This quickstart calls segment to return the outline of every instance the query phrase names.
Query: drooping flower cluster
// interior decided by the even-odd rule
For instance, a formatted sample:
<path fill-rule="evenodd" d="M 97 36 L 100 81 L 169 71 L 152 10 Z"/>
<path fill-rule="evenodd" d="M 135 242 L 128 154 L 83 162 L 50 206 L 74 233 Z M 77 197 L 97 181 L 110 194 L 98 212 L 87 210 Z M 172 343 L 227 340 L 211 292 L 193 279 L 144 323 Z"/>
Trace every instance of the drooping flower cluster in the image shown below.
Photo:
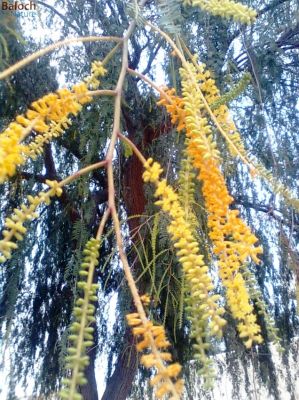
<path fill-rule="evenodd" d="M 84 258 L 79 273 L 81 279 L 78 283 L 78 288 L 83 291 L 83 295 L 76 300 L 76 305 L 73 311 L 74 321 L 70 328 L 70 334 L 68 338 L 71 345 L 68 349 L 68 355 L 66 358 L 66 368 L 71 369 L 71 377 L 63 379 L 64 388 L 60 393 L 61 399 L 74 400 L 79 400 L 84 398 L 78 391 L 78 386 L 88 383 L 84 375 L 84 370 L 89 363 L 89 357 L 87 354 L 87 348 L 93 346 L 93 336 L 94 328 L 90 325 L 95 322 L 94 311 L 95 313 L 95 306 L 91 302 L 97 301 L 96 291 L 100 285 L 93 283 L 94 270 L 99 261 L 99 253 L 100 241 L 92 237 L 87 243 L 83 252 Z"/>
<path fill-rule="evenodd" d="M 190 159 L 185 149 L 182 155 L 183 157 L 180 164 L 180 169 L 178 179 L 178 197 L 181 205 L 184 211 L 184 216 L 185 220 L 189 223 L 195 238 L 196 238 L 200 244 L 201 237 L 197 233 L 197 229 L 199 226 L 199 221 L 194 212 L 195 200 L 195 181 L 196 175 L 194 170 Z M 186 301 L 185 294 L 186 289 L 185 276 L 184 272 L 182 272 L 180 278 L 180 293 L 178 307 L 178 327 L 182 329 L 183 323 L 183 319 Z"/>
<path fill-rule="evenodd" d="M 28 150 L 27 146 L 23 145 L 20 143 L 23 137 L 24 128 L 17 123 L 13 121 L 9 126 L 4 132 L 0 134 L 0 183 L 2 183 L 9 177 L 14 176 L 16 169 L 16 167 L 24 162 L 24 154 L 27 154 Z"/>
<path fill-rule="evenodd" d="M 252 23 L 255 19 L 257 15 L 256 11 L 240 3 L 237 3 L 231 0 L 183 0 L 184 5 L 199 6 L 203 10 L 213 15 L 218 16 L 225 18 L 232 18 L 236 21 L 241 23 L 248 24 Z"/>
<path fill-rule="evenodd" d="M 107 73 L 107 71 L 104 67 L 102 62 L 100 61 L 95 61 L 92 63 L 91 70 L 91 75 L 87 76 L 84 80 L 84 81 L 88 87 L 90 87 L 92 89 L 96 89 L 99 87 L 100 83 L 100 82 L 99 78 L 103 76 Z"/>
<path fill-rule="evenodd" d="M 230 115 L 229 109 L 224 102 L 230 101 L 231 97 L 234 97 L 246 87 L 250 79 L 250 74 L 244 74 L 241 80 L 231 92 L 221 96 L 214 79 L 212 79 L 209 71 L 205 69 L 205 64 L 201 63 L 202 64 L 197 64 L 196 77 L 199 87 L 212 110 L 219 124 L 225 133 L 225 137 L 228 148 L 232 156 L 236 157 L 241 156 L 244 162 L 245 159 L 249 166 L 251 175 L 254 177 L 257 175 L 264 179 L 270 186 L 273 192 L 282 196 L 289 205 L 299 211 L 299 200 L 294 197 L 289 189 L 275 178 L 273 176 L 267 169 L 247 152 L 239 132 Z M 174 94 L 172 99 L 175 103 L 175 105 L 180 107 L 180 111 L 173 111 L 179 115 L 183 115 L 181 110 L 184 106 L 182 102 L 182 99 L 176 100 Z M 196 60 L 197 56 L 194 56 L 194 60 Z M 178 122 L 182 125 L 183 121 Z M 190 63 L 188 68 L 191 68 Z"/>
<path fill-rule="evenodd" d="M 138 352 L 148 352 L 140 357 L 140 362 L 147 368 L 155 368 L 157 372 L 155 376 L 151 379 L 150 384 L 155 387 L 155 394 L 157 398 L 162 398 L 167 395 L 174 400 L 179 400 L 184 387 L 184 380 L 178 379 L 182 366 L 178 363 L 166 364 L 172 361 L 172 355 L 164 349 L 170 348 L 170 344 L 166 337 L 165 331 L 163 326 L 155 325 L 149 321 L 143 323 L 138 313 L 131 313 L 126 316 L 128 325 L 132 327 L 132 332 L 138 341 L 136 348 Z"/>
<path fill-rule="evenodd" d="M 214 101 L 211 105 L 212 110 L 214 110 L 218 108 L 222 105 L 226 105 L 235 99 L 241 94 L 243 93 L 250 82 L 251 78 L 251 77 L 250 73 L 244 73 L 239 81 L 229 91 L 221 95 L 218 99 Z M 226 106 L 227 112 L 228 110 Z"/>
<path fill-rule="evenodd" d="M 248 158 L 242 139 L 230 115 L 227 105 L 222 103 L 226 96 L 221 96 L 217 86 L 209 71 L 205 69 L 207 67 L 202 63 L 196 65 L 196 69 L 192 64 L 188 63 L 188 67 L 191 71 L 198 84 L 198 87 L 203 94 L 207 102 L 213 111 L 213 113 L 226 136 L 226 143 L 231 154 L 235 157 L 241 155 L 244 159 L 248 159 Z M 240 90 L 248 81 L 248 77 L 245 73 L 246 78 L 237 90 Z M 203 108 L 202 113 L 208 116 L 207 112 Z M 196 56 L 193 58 L 196 60 Z"/>
<path fill-rule="evenodd" d="M 240 156 L 249 166 L 250 172 L 253 177 L 257 175 L 264 179 L 270 186 L 274 193 L 281 195 L 286 201 L 290 205 L 297 210 L 299 210 L 299 201 L 293 196 L 288 188 L 280 182 L 276 180 L 270 172 L 247 152 L 239 132 L 230 115 L 229 109 L 225 103 L 236 96 L 244 90 L 250 79 L 250 75 L 245 73 L 241 80 L 231 92 L 221 95 L 216 85 L 215 81 L 211 76 L 210 72 L 206 68 L 204 63 L 196 64 L 196 72 L 192 65 L 188 63 L 188 68 L 190 68 L 196 76 L 199 87 L 225 135 L 226 143 L 232 156 L 236 157 Z M 184 126 L 184 105 L 182 99 L 176 96 L 174 89 L 169 89 L 165 91 L 171 99 L 171 108 L 164 98 L 157 103 L 165 106 L 168 112 L 176 117 L 172 122 L 179 125 L 177 128 L 180 132 Z M 203 109 L 202 110 L 205 116 L 208 117 L 208 113 Z M 195 62 L 198 56 L 193 56 Z"/>
<path fill-rule="evenodd" d="M 154 203 L 160 206 L 164 212 L 168 214 L 171 220 L 168 230 L 175 247 L 177 256 L 183 268 L 186 279 L 187 288 L 190 293 L 189 297 L 188 306 L 189 318 L 192 323 L 192 336 L 197 342 L 194 347 L 196 355 L 203 365 L 202 375 L 208 380 L 211 376 L 210 364 L 206 354 L 206 350 L 209 346 L 209 336 L 214 335 L 221 336 L 223 326 L 227 323 L 222 317 L 224 310 L 217 303 L 220 297 L 219 295 L 210 295 L 214 287 L 208 272 L 208 267 L 204 264 L 203 257 L 199 252 L 198 244 L 194 236 L 192 227 L 186 220 L 184 210 L 180 204 L 179 197 L 169 185 L 167 185 L 166 180 L 159 180 L 162 169 L 159 163 L 155 162 L 150 158 L 144 165 L 145 171 L 143 175 L 144 182 L 150 182 L 156 185 L 155 197 L 160 199 Z"/>
<path fill-rule="evenodd" d="M 11 252 L 18 247 L 17 243 L 13 239 L 19 240 L 23 240 L 23 237 L 27 230 L 24 224 L 27 221 L 32 220 L 38 217 L 36 210 L 39 205 L 43 203 L 49 205 L 52 197 L 57 196 L 61 196 L 62 190 L 57 181 L 46 180 L 46 183 L 51 189 L 46 192 L 41 192 L 36 196 L 34 197 L 30 195 L 27 198 L 29 202 L 29 206 L 22 204 L 21 209 L 14 209 L 14 212 L 10 218 L 6 218 L 4 225 L 5 228 L 2 233 L 4 238 L 0 242 L 0 263 L 5 261 L 11 258 Z"/>
<path fill-rule="evenodd" d="M 175 94 L 175 89 L 169 89 L 166 87 L 162 88 L 166 93 L 169 98 L 170 98 L 171 102 L 168 102 L 166 98 L 162 97 L 157 103 L 159 105 L 163 105 L 171 116 L 171 120 L 172 124 L 176 125 L 177 123 L 177 129 L 179 132 L 185 129 L 185 121 L 186 113 L 184 109 L 184 104 L 182 99 Z"/>
<path fill-rule="evenodd" d="M 83 105 L 90 102 L 92 98 L 88 93 L 88 86 L 95 90 L 100 83 L 99 77 L 104 75 L 106 72 L 101 62 L 94 61 L 92 65 L 91 75 L 85 78 L 86 83 L 82 82 L 73 86 L 71 90 L 64 88 L 58 90 L 54 93 L 47 94 L 40 99 L 32 103 L 30 107 L 24 115 L 20 115 L 16 117 L 16 121 L 11 123 L 5 131 L 0 134 L 0 183 L 2 183 L 9 177 L 14 176 L 17 166 L 24 164 L 28 157 L 34 159 L 43 152 L 43 146 L 54 138 L 61 136 L 71 123 L 70 115 L 76 116 L 81 110 Z M 33 129 L 37 134 L 34 139 L 27 144 L 20 144 Z"/>
<path fill-rule="evenodd" d="M 239 320 L 238 329 L 241 337 L 245 338 L 245 345 L 250 348 L 253 342 L 261 343 L 260 328 L 257 324 L 246 286 L 240 270 L 243 263 L 250 258 L 255 262 L 259 263 L 258 256 L 263 250 L 259 247 L 253 246 L 258 240 L 238 215 L 239 211 L 230 209 L 233 199 L 229 194 L 220 167 L 220 159 L 215 140 L 212 135 L 212 130 L 205 112 L 205 105 L 202 98 L 203 92 L 209 104 L 219 97 L 219 93 L 214 81 L 210 77 L 209 73 L 204 71 L 201 65 L 197 70 L 189 63 L 187 69 L 181 69 L 184 109 L 186 113 L 185 123 L 186 127 L 186 135 L 189 140 L 187 149 L 195 168 L 199 169 L 199 178 L 202 183 L 202 190 L 208 215 L 208 226 L 210 231 L 209 235 L 214 245 L 214 251 L 218 258 L 219 274 L 226 289 L 227 301 L 234 318 Z M 226 109 L 224 105 L 221 111 L 223 118 L 227 118 Z M 176 115 L 182 115 L 181 112 L 176 111 Z M 176 103 L 181 107 L 181 102 L 176 101 Z"/>
<path fill-rule="evenodd" d="M 16 117 L 16 121 L 11 123 L 5 131 L 0 134 L 0 183 L 2 183 L 9 177 L 13 176 L 18 165 L 23 165 L 27 157 L 34 156 L 41 152 L 43 144 L 48 142 L 55 134 L 55 130 L 51 129 L 53 126 L 53 122 L 57 123 L 63 120 L 68 116 L 72 114 L 76 116 L 81 109 L 83 104 L 91 100 L 91 97 L 86 94 L 87 88 L 85 84 L 79 84 L 74 86 L 72 91 L 65 89 L 61 89 L 54 93 L 49 94 L 32 103 L 30 108 L 25 115 L 20 115 Z M 38 134 L 33 142 L 28 146 L 21 143 L 33 128 Z"/>
<path fill-rule="evenodd" d="M 37 120 L 42 125 L 38 130 L 34 123 L 34 130 L 39 133 L 32 142 L 28 146 L 30 150 L 29 155 L 33 158 L 42 152 L 43 146 L 55 137 L 57 137 L 62 134 L 67 127 L 71 124 L 71 120 L 68 118 L 72 115 L 75 116 L 82 110 L 82 106 L 93 99 L 87 94 L 88 90 L 83 82 L 73 86 L 71 90 L 64 88 L 60 89 L 55 93 L 51 93 L 31 104 L 31 108 L 26 113 L 26 117 L 20 116 L 16 120 L 24 125 L 28 124 L 33 120 Z"/>

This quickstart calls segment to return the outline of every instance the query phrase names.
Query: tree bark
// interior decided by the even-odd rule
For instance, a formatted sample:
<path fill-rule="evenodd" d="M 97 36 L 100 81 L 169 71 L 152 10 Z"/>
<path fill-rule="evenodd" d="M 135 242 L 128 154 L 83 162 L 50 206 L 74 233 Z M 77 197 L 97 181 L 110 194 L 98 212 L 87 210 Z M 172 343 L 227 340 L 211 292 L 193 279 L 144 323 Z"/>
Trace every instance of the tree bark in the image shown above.
<path fill-rule="evenodd" d="M 108 379 L 106 389 L 101 400 L 126 400 L 130 393 L 137 369 L 138 363 L 138 357 L 129 327 L 125 334 L 123 344 L 125 351 L 120 353 L 117 359 L 114 372 Z M 146 199 L 144 195 L 142 173 L 143 175 L 143 168 L 139 159 L 133 154 L 127 161 L 123 170 L 123 197 L 128 216 L 142 215 L 145 211 Z M 160 135 L 167 134 L 171 129 L 171 122 L 168 118 L 166 122 L 155 127 L 146 123 L 145 121 L 141 121 L 139 127 L 134 126 L 128 114 L 123 109 L 123 114 L 126 126 L 126 130 L 129 134 L 129 139 L 136 143 L 137 131 L 143 130 L 142 142 L 139 146 L 142 152 L 146 152 L 154 140 L 159 138 Z M 135 234 L 140 224 L 140 217 L 135 218 L 129 218 L 128 223 L 129 229 L 132 240 L 138 242 L 139 236 Z M 138 285 L 141 293 L 146 287 L 146 281 L 140 281 Z M 139 270 L 138 262 L 134 264 L 134 271 Z M 133 301 L 131 305 L 133 312 L 134 306 Z"/>
<path fill-rule="evenodd" d="M 96 347 L 97 346 L 93 346 L 88 352 L 88 356 L 90 357 L 90 362 L 88 366 L 86 368 L 84 373 L 86 378 L 88 382 L 88 384 L 81 387 L 80 390 L 84 400 L 98 400 L 98 396 L 96 379 L 95 372 Z"/>
<path fill-rule="evenodd" d="M 124 400 L 129 396 L 137 369 L 138 361 L 133 338 L 128 327 L 124 336 L 123 344 L 123 348 L 126 351 L 121 351 L 117 359 L 114 372 L 108 379 L 105 391 L 101 400 Z M 126 165 L 123 182 L 124 188 L 124 200 L 128 216 L 136 215 L 140 215 L 144 212 L 145 204 L 145 198 L 142 187 L 143 187 L 142 174 L 142 165 L 135 155 L 131 156 Z M 140 222 L 140 218 L 133 218 L 128 220 L 130 234 L 133 240 L 138 238 L 134 234 L 138 228 Z M 131 306 L 132 310 L 134 306 L 132 302 Z"/>
<path fill-rule="evenodd" d="M 103 395 L 102 400 L 126 400 L 130 393 L 137 369 L 138 363 L 137 354 L 134 343 L 134 340 L 129 328 L 127 328 L 124 339 L 124 345 L 125 351 L 120 353 L 116 363 L 115 369 L 112 375 L 108 378 L 107 383 L 106 389 Z"/>

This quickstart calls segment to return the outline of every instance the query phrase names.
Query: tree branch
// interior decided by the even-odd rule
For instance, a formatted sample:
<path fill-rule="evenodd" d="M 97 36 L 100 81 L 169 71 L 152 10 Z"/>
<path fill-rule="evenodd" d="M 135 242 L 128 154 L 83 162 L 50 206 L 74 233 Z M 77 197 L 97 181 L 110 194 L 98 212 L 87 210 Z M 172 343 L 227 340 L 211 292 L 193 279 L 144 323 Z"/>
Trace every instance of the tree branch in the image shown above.
<path fill-rule="evenodd" d="M 56 9 L 50 5 L 42 1 L 38 0 L 36 2 L 36 3 L 41 5 L 49 9 L 58 16 L 71 28 L 80 36 L 81 35 L 81 31 L 75 26 L 69 22 L 67 18 Z"/>
<path fill-rule="evenodd" d="M 262 212 L 266 214 L 281 224 L 293 229 L 293 231 L 299 232 L 299 224 L 295 224 L 285 219 L 279 215 L 275 213 L 280 211 L 274 209 L 271 205 L 259 204 L 250 201 L 246 199 L 244 199 L 239 196 L 234 199 L 234 204 L 243 206 L 243 207 L 247 208 L 251 208 L 257 211 Z"/>

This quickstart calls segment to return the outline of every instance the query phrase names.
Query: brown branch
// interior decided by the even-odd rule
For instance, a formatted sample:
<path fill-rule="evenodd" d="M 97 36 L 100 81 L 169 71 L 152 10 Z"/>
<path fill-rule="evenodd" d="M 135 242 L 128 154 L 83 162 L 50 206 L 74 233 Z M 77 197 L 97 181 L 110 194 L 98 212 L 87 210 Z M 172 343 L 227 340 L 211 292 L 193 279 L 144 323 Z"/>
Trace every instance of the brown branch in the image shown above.
<path fill-rule="evenodd" d="M 46 172 L 46 175 L 50 177 L 50 178 L 48 179 L 53 180 L 57 179 L 57 173 L 54 161 L 50 143 L 49 143 L 45 145 L 44 150 L 44 160 Z"/>
<path fill-rule="evenodd" d="M 299 225 L 287 220 L 280 216 L 275 213 L 280 211 L 279 210 L 275 210 L 271 205 L 259 204 L 250 201 L 245 199 L 242 199 L 241 197 L 237 197 L 233 200 L 236 205 L 240 205 L 246 208 L 250 208 L 256 210 L 254 211 L 262 212 L 266 214 L 281 224 L 293 229 L 293 231 L 299 232 Z"/>
<path fill-rule="evenodd" d="M 72 38 L 57 42 L 42 49 L 37 51 L 34 53 L 26 57 L 21 60 L 0 73 L 0 81 L 8 77 L 20 69 L 24 67 L 28 64 L 45 55 L 53 51 L 58 48 L 71 44 L 80 42 L 84 43 L 85 42 L 108 41 L 121 42 L 122 38 L 111 36 L 103 37 L 105 36 L 88 36 L 84 37 Z"/>
<path fill-rule="evenodd" d="M 143 326 L 147 328 L 148 320 L 139 295 L 137 287 L 130 268 L 124 246 L 119 219 L 115 203 L 115 193 L 113 169 L 113 156 L 117 139 L 120 132 L 120 125 L 121 107 L 122 91 L 128 66 L 128 41 L 136 25 L 136 21 L 134 19 L 130 24 L 126 34 L 123 40 L 123 45 L 122 64 L 120 73 L 116 88 L 117 94 L 115 98 L 114 120 L 111 138 L 106 158 L 107 165 L 108 185 L 108 205 L 111 212 L 119 255 L 123 266 L 124 273 L 138 313 Z M 172 395 L 172 399 L 179 399 L 179 395 L 175 386 L 171 379 L 166 377 L 168 376 L 167 371 L 158 349 L 154 338 L 151 332 L 149 330 L 148 335 L 149 343 L 159 369 L 159 373 L 164 374 L 168 385 L 169 391 Z M 146 0 L 143 0 L 140 5 L 141 7 L 145 4 Z"/>

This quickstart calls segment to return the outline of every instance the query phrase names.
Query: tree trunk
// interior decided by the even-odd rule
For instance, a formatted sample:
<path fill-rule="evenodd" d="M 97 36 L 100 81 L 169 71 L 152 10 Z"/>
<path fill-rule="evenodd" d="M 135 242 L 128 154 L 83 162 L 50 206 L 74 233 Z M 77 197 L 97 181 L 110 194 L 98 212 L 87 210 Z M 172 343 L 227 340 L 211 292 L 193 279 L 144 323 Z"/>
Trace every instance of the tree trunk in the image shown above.
<path fill-rule="evenodd" d="M 137 353 L 135 349 L 134 340 L 130 328 L 127 327 L 123 342 L 123 348 L 126 351 L 121 351 L 117 359 L 114 372 L 108 379 L 106 388 L 102 398 L 102 400 L 124 400 L 129 396 L 138 366 Z M 134 154 L 128 161 L 125 170 L 123 184 L 124 182 L 124 199 L 128 215 L 141 215 L 144 211 L 145 203 L 145 199 L 142 187 L 142 165 Z M 130 233 L 133 240 L 138 238 L 134 234 L 139 225 L 139 218 L 133 218 L 128 221 Z M 133 312 L 134 307 L 133 302 L 131 306 Z"/>
<path fill-rule="evenodd" d="M 124 339 L 124 345 L 125 351 L 119 354 L 113 374 L 108 378 L 107 383 L 106 389 L 103 395 L 102 400 L 126 400 L 130 393 L 137 369 L 138 363 L 137 354 L 134 343 L 133 337 L 131 333 L 129 327 L 126 331 Z"/>
<path fill-rule="evenodd" d="M 128 328 L 125 334 L 123 344 L 125 351 L 120 353 L 116 363 L 114 373 L 108 378 L 106 389 L 101 400 L 126 400 L 130 393 L 137 369 L 138 363 L 138 358 L 130 328 Z M 128 216 L 142 215 L 145 210 L 146 200 L 144 195 L 142 173 L 143 175 L 143 166 L 134 153 L 127 161 L 123 170 L 123 197 Z M 141 145 L 142 151 L 146 151 L 153 141 L 163 134 L 167 134 L 170 131 L 171 125 L 169 118 L 165 124 L 157 127 L 147 126 L 144 122 L 143 132 L 143 136 Z M 140 224 L 140 217 L 128 219 L 129 230 L 132 240 L 138 242 L 139 238 L 136 233 Z M 124 117 L 126 124 L 126 129 L 129 134 L 129 139 L 136 143 L 136 133 L 138 129 L 134 127 L 128 115 L 124 112 Z M 145 290 L 146 282 L 140 281 L 138 285 L 139 291 Z M 134 268 L 135 271 L 139 269 L 138 263 L 135 263 Z M 132 312 L 134 309 L 134 305 L 132 301 Z"/>
<path fill-rule="evenodd" d="M 83 400 L 98 400 L 98 396 L 96 379 L 95 374 L 95 365 L 96 351 L 96 347 L 94 346 L 89 352 L 88 350 L 88 354 L 90 358 L 90 364 L 86 367 L 85 372 L 85 376 L 88 381 L 88 384 L 81 387 L 80 391 L 83 397 Z"/>

